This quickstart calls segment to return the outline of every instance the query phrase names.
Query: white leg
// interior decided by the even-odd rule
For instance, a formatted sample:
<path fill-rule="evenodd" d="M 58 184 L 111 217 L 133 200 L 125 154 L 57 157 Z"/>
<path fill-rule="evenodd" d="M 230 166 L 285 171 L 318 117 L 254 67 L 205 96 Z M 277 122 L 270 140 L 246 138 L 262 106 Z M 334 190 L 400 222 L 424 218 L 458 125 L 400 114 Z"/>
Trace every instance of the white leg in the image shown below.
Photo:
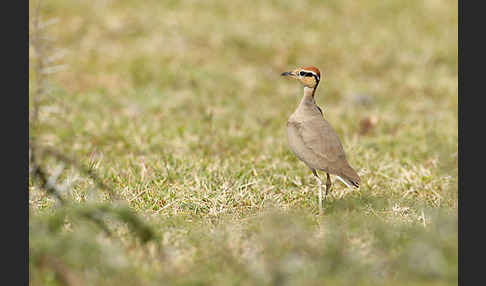
<path fill-rule="evenodd" d="M 322 183 L 320 178 L 318 177 L 316 177 L 317 181 L 318 181 L 319 191 L 319 214 L 322 215 L 322 187 Z"/>
<path fill-rule="evenodd" d="M 320 177 L 318 175 L 316 170 L 314 169 L 312 169 L 312 172 L 316 179 L 318 183 L 319 189 L 319 213 L 321 216 L 323 212 L 322 207 L 322 183 Z"/>

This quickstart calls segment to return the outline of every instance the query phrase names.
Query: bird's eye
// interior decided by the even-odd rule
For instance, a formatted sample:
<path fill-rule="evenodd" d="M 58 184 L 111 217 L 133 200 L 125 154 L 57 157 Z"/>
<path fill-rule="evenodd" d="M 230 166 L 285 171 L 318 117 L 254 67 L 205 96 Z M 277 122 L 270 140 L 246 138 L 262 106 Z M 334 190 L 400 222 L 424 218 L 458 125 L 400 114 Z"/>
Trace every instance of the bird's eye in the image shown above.
<path fill-rule="evenodd" d="M 303 71 L 302 71 L 298 74 L 301 76 L 305 76 L 307 74 Z"/>

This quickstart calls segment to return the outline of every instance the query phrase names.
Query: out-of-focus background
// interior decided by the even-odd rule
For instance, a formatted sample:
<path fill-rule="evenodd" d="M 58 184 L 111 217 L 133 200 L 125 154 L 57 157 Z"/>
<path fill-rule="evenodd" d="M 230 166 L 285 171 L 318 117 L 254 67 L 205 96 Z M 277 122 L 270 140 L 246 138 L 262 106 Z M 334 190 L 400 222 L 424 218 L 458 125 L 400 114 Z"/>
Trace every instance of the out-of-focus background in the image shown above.
<path fill-rule="evenodd" d="M 302 0 L 262 1 L 175 1 L 43 0 L 30 2 L 29 132 L 31 141 L 54 152 L 40 152 L 35 158 L 48 180 L 42 184 L 42 176 L 34 170 L 29 178 L 29 264 L 31 285 L 449 285 L 457 285 L 458 272 L 457 219 L 457 167 L 458 35 L 457 1 Z M 299 83 L 279 77 L 282 72 L 309 65 L 318 66 L 323 77 L 315 99 L 340 137 L 350 163 L 362 177 L 361 190 L 349 191 L 337 179 L 322 216 L 318 216 L 317 185 L 309 170 L 287 148 L 286 121 L 297 105 L 303 90 Z M 59 159 L 62 155 L 78 163 L 74 164 Z M 102 183 L 111 195 L 96 187 Z"/>

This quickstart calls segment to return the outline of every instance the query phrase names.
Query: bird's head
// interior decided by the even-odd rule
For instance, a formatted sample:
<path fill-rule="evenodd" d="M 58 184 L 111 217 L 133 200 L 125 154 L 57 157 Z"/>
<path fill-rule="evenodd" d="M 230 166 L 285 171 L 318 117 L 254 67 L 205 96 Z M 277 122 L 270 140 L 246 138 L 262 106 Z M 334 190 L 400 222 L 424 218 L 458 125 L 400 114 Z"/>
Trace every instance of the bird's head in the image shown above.
<path fill-rule="evenodd" d="M 311 67 L 301 67 L 289 72 L 285 72 L 280 75 L 283 76 L 287 76 L 296 79 L 301 82 L 304 86 L 315 89 L 318 85 L 320 81 L 321 77 L 321 75 L 319 69 L 313 66 L 309 66 Z"/>

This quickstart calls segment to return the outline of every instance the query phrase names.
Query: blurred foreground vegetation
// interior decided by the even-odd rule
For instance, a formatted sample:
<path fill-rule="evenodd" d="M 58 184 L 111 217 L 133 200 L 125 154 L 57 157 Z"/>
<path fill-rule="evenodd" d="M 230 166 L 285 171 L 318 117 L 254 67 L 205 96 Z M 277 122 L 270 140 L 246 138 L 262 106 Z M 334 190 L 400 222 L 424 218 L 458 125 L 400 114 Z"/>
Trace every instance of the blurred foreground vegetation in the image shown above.
<path fill-rule="evenodd" d="M 34 177 L 29 177 L 29 262 L 31 285 L 457 285 L 457 214 L 457 1 L 214 1 L 89 1 L 43 0 L 40 13 L 46 34 L 53 39 L 45 73 L 48 85 L 39 101 L 38 123 L 29 125 L 30 140 L 76 160 L 111 190 L 115 197 L 97 187 L 97 182 L 76 167 L 47 156 L 39 156 L 53 183 L 62 186 L 63 203 L 38 186 Z M 319 66 L 324 78 L 317 91 L 317 101 L 341 138 L 349 161 L 363 178 L 360 191 L 349 191 L 336 179 L 329 200 L 324 204 L 324 216 L 318 216 L 317 186 L 309 170 L 289 150 L 286 139 L 286 120 L 296 107 L 303 88 L 295 82 L 279 78 L 281 72 L 307 65 Z M 35 67 L 40 57 L 31 45 L 29 77 L 30 114 L 33 109 L 40 74 Z M 37 1 L 30 1 L 30 34 L 34 31 L 32 21 Z"/>

